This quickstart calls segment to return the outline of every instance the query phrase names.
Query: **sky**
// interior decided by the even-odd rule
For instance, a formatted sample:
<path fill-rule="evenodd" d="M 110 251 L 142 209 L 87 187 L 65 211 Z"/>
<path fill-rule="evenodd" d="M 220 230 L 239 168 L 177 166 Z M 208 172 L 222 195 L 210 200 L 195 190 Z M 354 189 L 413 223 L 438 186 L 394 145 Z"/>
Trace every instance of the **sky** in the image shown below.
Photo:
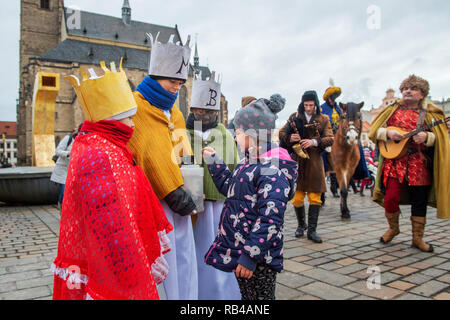
<path fill-rule="evenodd" d="M 413 73 L 428 80 L 431 86 L 430 95 L 437 100 L 450 98 L 450 0 L 398 0 L 394 1 L 376 0 L 230 0 L 224 1 L 214 0 L 130 0 L 133 20 L 168 26 L 177 26 L 184 42 L 189 35 L 197 39 L 201 66 L 206 65 L 222 75 L 222 91 L 229 103 L 229 114 L 230 120 L 240 106 L 242 96 L 254 96 L 258 98 L 268 98 L 276 92 L 286 98 L 286 107 L 279 115 L 279 125 L 295 112 L 304 92 L 308 90 L 316 90 L 321 101 L 330 79 L 343 90 L 338 102 L 365 102 L 365 109 L 380 106 L 388 88 L 394 88 L 398 97 L 400 82 Z M 3 63 L 0 81 L 0 121 L 15 121 L 19 79 L 20 0 L 2 2 L 3 9 L 0 13 L 3 47 L 0 54 Z M 120 17 L 123 0 L 65 0 L 65 6 L 76 6 L 82 10 Z"/>

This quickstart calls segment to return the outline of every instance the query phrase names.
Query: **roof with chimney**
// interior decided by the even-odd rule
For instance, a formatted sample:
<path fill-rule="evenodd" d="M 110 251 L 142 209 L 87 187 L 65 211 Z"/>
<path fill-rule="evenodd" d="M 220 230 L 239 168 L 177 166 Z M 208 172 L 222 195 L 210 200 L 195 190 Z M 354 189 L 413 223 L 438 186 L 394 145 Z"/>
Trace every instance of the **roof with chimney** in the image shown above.
<path fill-rule="evenodd" d="M 57 62 L 63 62 L 70 63 L 75 62 L 83 64 L 91 64 L 98 65 L 102 61 L 114 61 L 118 64 L 123 56 L 123 67 L 133 69 L 148 70 L 149 55 L 149 51 L 130 48 L 119 46 L 108 45 L 97 43 L 92 43 L 81 41 L 67 39 L 40 57 L 41 60 Z"/>
<path fill-rule="evenodd" d="M 40 57 L 41 60 L 57 62 L 89 64 L 98 65 L 101 61 L 116 62 L 117 66 L 120 62 L 121 58 L 123 58 L 123 68 L 136 69 L 144 71 L 148 71 L 149 55 L 149 51 L 117 46 L 108 45 L 97 43 L 92 43 L 81 41 L 67 39 Z M 208 66 L 200 66 L 196 67 L 190 63 L 189 72 L 189 76 L 193 77 L 195 73 L 194 68 L 199 71 L 202 77 L 202 80 L 205 80 L 211 76 L 211 72 Z"/>
<path fill-rule="evenodd" d="M 125 0 L 122 10 L 122 18 L 120 18 L 84 11 L 80 11 L 80 23 L 73 28 L 70 27 L 71 23 L 66 23 L 66 27 L 68 36 L 74 36 L 93 39 L 103 40 L 146 47 L 150 48 L 150 42 L 146 34 L 150 32 L 155 38 L 159 31 L 160 35 L 158 39 L 162 42 L 167 42 L 172 34 L 175 34 L 174 41 L 183 43 L 178 31 L 177 26 L 173 27 L 164 26 L 131 20 L 129 24 L 125 23 L 126 18 L 123 9 L 127 9 L 131 10 L 128 0 Z M 73 14 L 75 14 L 73 10 L 69 8 L 64 8 L 65 21 L 68 21 Z"/>
<path fill-rule="evenodd" d="M 66 23 L 67 38 L 40 57 L 41 60 L 57 62 L 92 64 L 98 64 L 102 61 L 114 61 L 118 64 L 123 56 L 123 67 L 148 71 L 150 43 L 147 33 L 151 34 L 155 37 L 159 33 L 158 41 L 167 42 L 172 34 L 174 37 L 174 41 L 183 44 L 177 26 L 171 27 L 130 20 L 126 16 L 131 13 L 131 8 L 128 0 L 124 0 L 122 8 L 122 18 L 115 17 L 83 11 L 80 12 L 80 28 L 70 28 L 71 23 Z M 189 76 L 194 76 L 196 70 L 200 71 L 203 80 L 211 76 L 211 72 L 208 67 L 201 66 L 197 63 L 189 67 Z M 64 8 L 65 21 L 68 21 L 75 12 L 69 8 Z M 198 62 L 198 51 L 196 47 L 195 54 Z"/>

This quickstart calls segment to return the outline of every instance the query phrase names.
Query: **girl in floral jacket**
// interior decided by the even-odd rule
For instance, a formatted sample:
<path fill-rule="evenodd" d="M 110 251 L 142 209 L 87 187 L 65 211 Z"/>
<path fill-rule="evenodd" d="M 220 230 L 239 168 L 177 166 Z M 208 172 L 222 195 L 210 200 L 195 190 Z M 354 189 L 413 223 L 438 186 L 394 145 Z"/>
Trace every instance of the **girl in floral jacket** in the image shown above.
<path fill-rule="evenodd" d="M 295 190 L 295 183 L 297 176 L 297 164 L 290 157 L 287 151 L 270 142 L 275 123 L 277 113 L 283 109 L 285 101 L 280 95 L 273 95 L 270 100 L 258 99 L 238 112 L 235 121 L 237 143 L 246 156 L 232 173 L 211 148 L 204 148 L 203 154 L 217 189 L 227 197 L 221 216 L 218 235 L 205 256 L 205 263 L 225 272 L 234 272 L 237 277 L 243 300 L 266 300 L 275 299 L 275 288 L 276 274 L 283 270 L 283 234 L 284 214 L 287 204 L 291 199 Z"/>

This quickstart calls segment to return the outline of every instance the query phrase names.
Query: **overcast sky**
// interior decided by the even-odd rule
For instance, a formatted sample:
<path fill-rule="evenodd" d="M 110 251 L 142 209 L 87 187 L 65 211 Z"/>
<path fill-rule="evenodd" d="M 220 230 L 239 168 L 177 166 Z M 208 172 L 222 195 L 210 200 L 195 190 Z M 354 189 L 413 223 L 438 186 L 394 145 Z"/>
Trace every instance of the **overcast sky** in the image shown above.
<path fill-rule="evenodd" d="M 392 87 L 399 96 L 398 88 L 402 80 L 413 73 L 427 79 L 431 86 L 430 96 L 439 100 L 450 97 L 450 0 L 401 0 L 395 1 L 367 0 L 229 0 L 225 1 L 215 0 L 130 0 L 133 20 L 168 26 L 177 24 L 184 42 L 189 34 L 198 34 L 198 46 L 201 65 L 207 65 L 223 75 L 222 91 L 228 100 L 230 119 L 240 105 L 241 97 L 249 95 L 268 98 L 274 93 L 279 93 L 287 99 L 286 108 L 280 114 L 280 120 L 285 120 L 298 107 L 303 91 L 315 89 L 321 99 L 331 77 L 344 92 L 338 100 L 344 102 L 365 102 L 366 108 L 378 107 L 388 88 Z M 18 96 L 19 70 L 20 1 L 2 1 L 3 8 L 0 12 L 3 48 L 0 52 L 2 59 L 2 76 L 0 80 L 0 121 L 16 121 L 16 100 Z M 65 6 L 75 5 L 82 10 L 120 17 L 123 0 L 65 0 Z"/>

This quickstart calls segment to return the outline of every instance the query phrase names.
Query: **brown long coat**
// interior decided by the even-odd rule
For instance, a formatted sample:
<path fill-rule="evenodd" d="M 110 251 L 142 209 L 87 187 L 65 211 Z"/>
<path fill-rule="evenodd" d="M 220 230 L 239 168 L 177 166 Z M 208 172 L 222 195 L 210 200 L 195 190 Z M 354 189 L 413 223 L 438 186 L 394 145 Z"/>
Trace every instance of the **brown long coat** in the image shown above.
<path fill-rule="evenodd" d="M 315 121 L 319 123 L 318 130 L 321 137 L 318 137 L 314 128 L 305 128 L 302 139 L 316 139 L 318 143 L 318 147 L 312 147 L 307 149 L 310 159 L 299 158 L 294 152 L 293 159 L 299 163 L 299 172 L 297 182 L 297 190 L 299 191 L 315 193 L 321 193 L 326 192 L 325 175 L 321 152 L 324 149 L 333 145 L 334 137 L 329 119 L 327 116 L 315 114 L 310 120 L 310 124 Z M 279 131 L 279 140 L 285 145 L 293 146 L 293 145 L 290 141 L 291 131 L 289 128 L 289 122 Z M 290 115 L 290 119 L 293 119 L 298 116 L 298 112 Z M 306 124 L 306 118 L 304 114 L 299 115 L 301 116 Z"/>

